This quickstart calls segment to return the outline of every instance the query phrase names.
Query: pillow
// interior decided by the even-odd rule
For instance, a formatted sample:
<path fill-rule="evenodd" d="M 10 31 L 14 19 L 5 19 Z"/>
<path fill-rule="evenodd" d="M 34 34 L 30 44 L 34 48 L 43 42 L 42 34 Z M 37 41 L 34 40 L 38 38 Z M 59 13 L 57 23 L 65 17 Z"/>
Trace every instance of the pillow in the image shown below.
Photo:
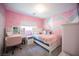
<path fill-rule="evenodd" d="M 44 29 L 43 34 L 47 34 L 47 33 Z"/>
<path fill-rule="evenodd" d="M 39 32 L 39 34 L 44 34 L 41 32 Z"/>
<path fill-rule="evenodd" d="M 51 32 L 50 30 L 49 34 L 53 34 L 52 30 Z"/>

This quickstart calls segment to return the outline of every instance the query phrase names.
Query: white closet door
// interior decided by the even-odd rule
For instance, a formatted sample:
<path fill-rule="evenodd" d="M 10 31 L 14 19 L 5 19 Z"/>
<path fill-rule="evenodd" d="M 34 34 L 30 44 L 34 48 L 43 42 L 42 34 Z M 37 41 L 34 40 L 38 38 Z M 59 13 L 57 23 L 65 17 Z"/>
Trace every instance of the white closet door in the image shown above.
<path fill-rule="evenodd" d="M 1 55 L 3 44 L 4 31 L 4 24 L 5 26 L 4 19 L 5 19 L 4 10 L 1 4 L 0 5 L 0 55 Z"/>
<path fill-rule="evenodd" d="M 71 55 L 77 55 L 75 56 L 79 55 L 79 23 L 75 23 L 71 24 L 65 24 L 64 27 L 62 39 L 62 49 L 65 53 L 66 52 Z"/>

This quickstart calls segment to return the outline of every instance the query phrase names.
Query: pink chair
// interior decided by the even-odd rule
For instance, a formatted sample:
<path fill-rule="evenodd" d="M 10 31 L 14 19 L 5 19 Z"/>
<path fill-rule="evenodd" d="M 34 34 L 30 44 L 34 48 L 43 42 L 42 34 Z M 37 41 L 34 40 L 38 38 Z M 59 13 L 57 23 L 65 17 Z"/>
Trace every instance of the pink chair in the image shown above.
<path fill-rule="evenodd" d="M 5 52 L 8 47 L 11 48 L 12 52 L 13 53 L 14 53 L 15 47 L 19 46 L 22 42 L 22 37 L 20 36 L 15 36 L 17 35 L 13 36 L 7 36 L 5 39 Z"/>

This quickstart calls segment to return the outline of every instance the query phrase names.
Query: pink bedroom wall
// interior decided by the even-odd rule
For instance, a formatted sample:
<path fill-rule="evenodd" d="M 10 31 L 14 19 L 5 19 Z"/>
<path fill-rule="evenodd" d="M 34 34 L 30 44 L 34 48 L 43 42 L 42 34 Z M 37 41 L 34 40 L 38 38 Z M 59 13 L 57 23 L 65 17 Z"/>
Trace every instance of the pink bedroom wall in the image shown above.
<path fill-rule="evenodd" d="M 38 28 L 43 28 L 43 25 L 44 19 L 34 17 L 22 14 L 14 12 L 7 10 L 6 11 L 6 28 L 11 28 L 13 26 L 19 26 L 22 21 L 28 21 L 35 22 Z"/>

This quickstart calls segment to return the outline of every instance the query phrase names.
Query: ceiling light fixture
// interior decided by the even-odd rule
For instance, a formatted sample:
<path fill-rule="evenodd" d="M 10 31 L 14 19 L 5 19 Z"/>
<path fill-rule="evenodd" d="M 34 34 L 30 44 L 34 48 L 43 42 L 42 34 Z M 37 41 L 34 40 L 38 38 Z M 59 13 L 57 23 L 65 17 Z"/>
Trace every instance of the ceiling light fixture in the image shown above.
<path fill-rule="evenodd" d="M 41 13 L 45 12 L 46 11 L 46 7 L 42 4 L 39 4 L 35 6 L 34 9 L 36 12 Z"/>

